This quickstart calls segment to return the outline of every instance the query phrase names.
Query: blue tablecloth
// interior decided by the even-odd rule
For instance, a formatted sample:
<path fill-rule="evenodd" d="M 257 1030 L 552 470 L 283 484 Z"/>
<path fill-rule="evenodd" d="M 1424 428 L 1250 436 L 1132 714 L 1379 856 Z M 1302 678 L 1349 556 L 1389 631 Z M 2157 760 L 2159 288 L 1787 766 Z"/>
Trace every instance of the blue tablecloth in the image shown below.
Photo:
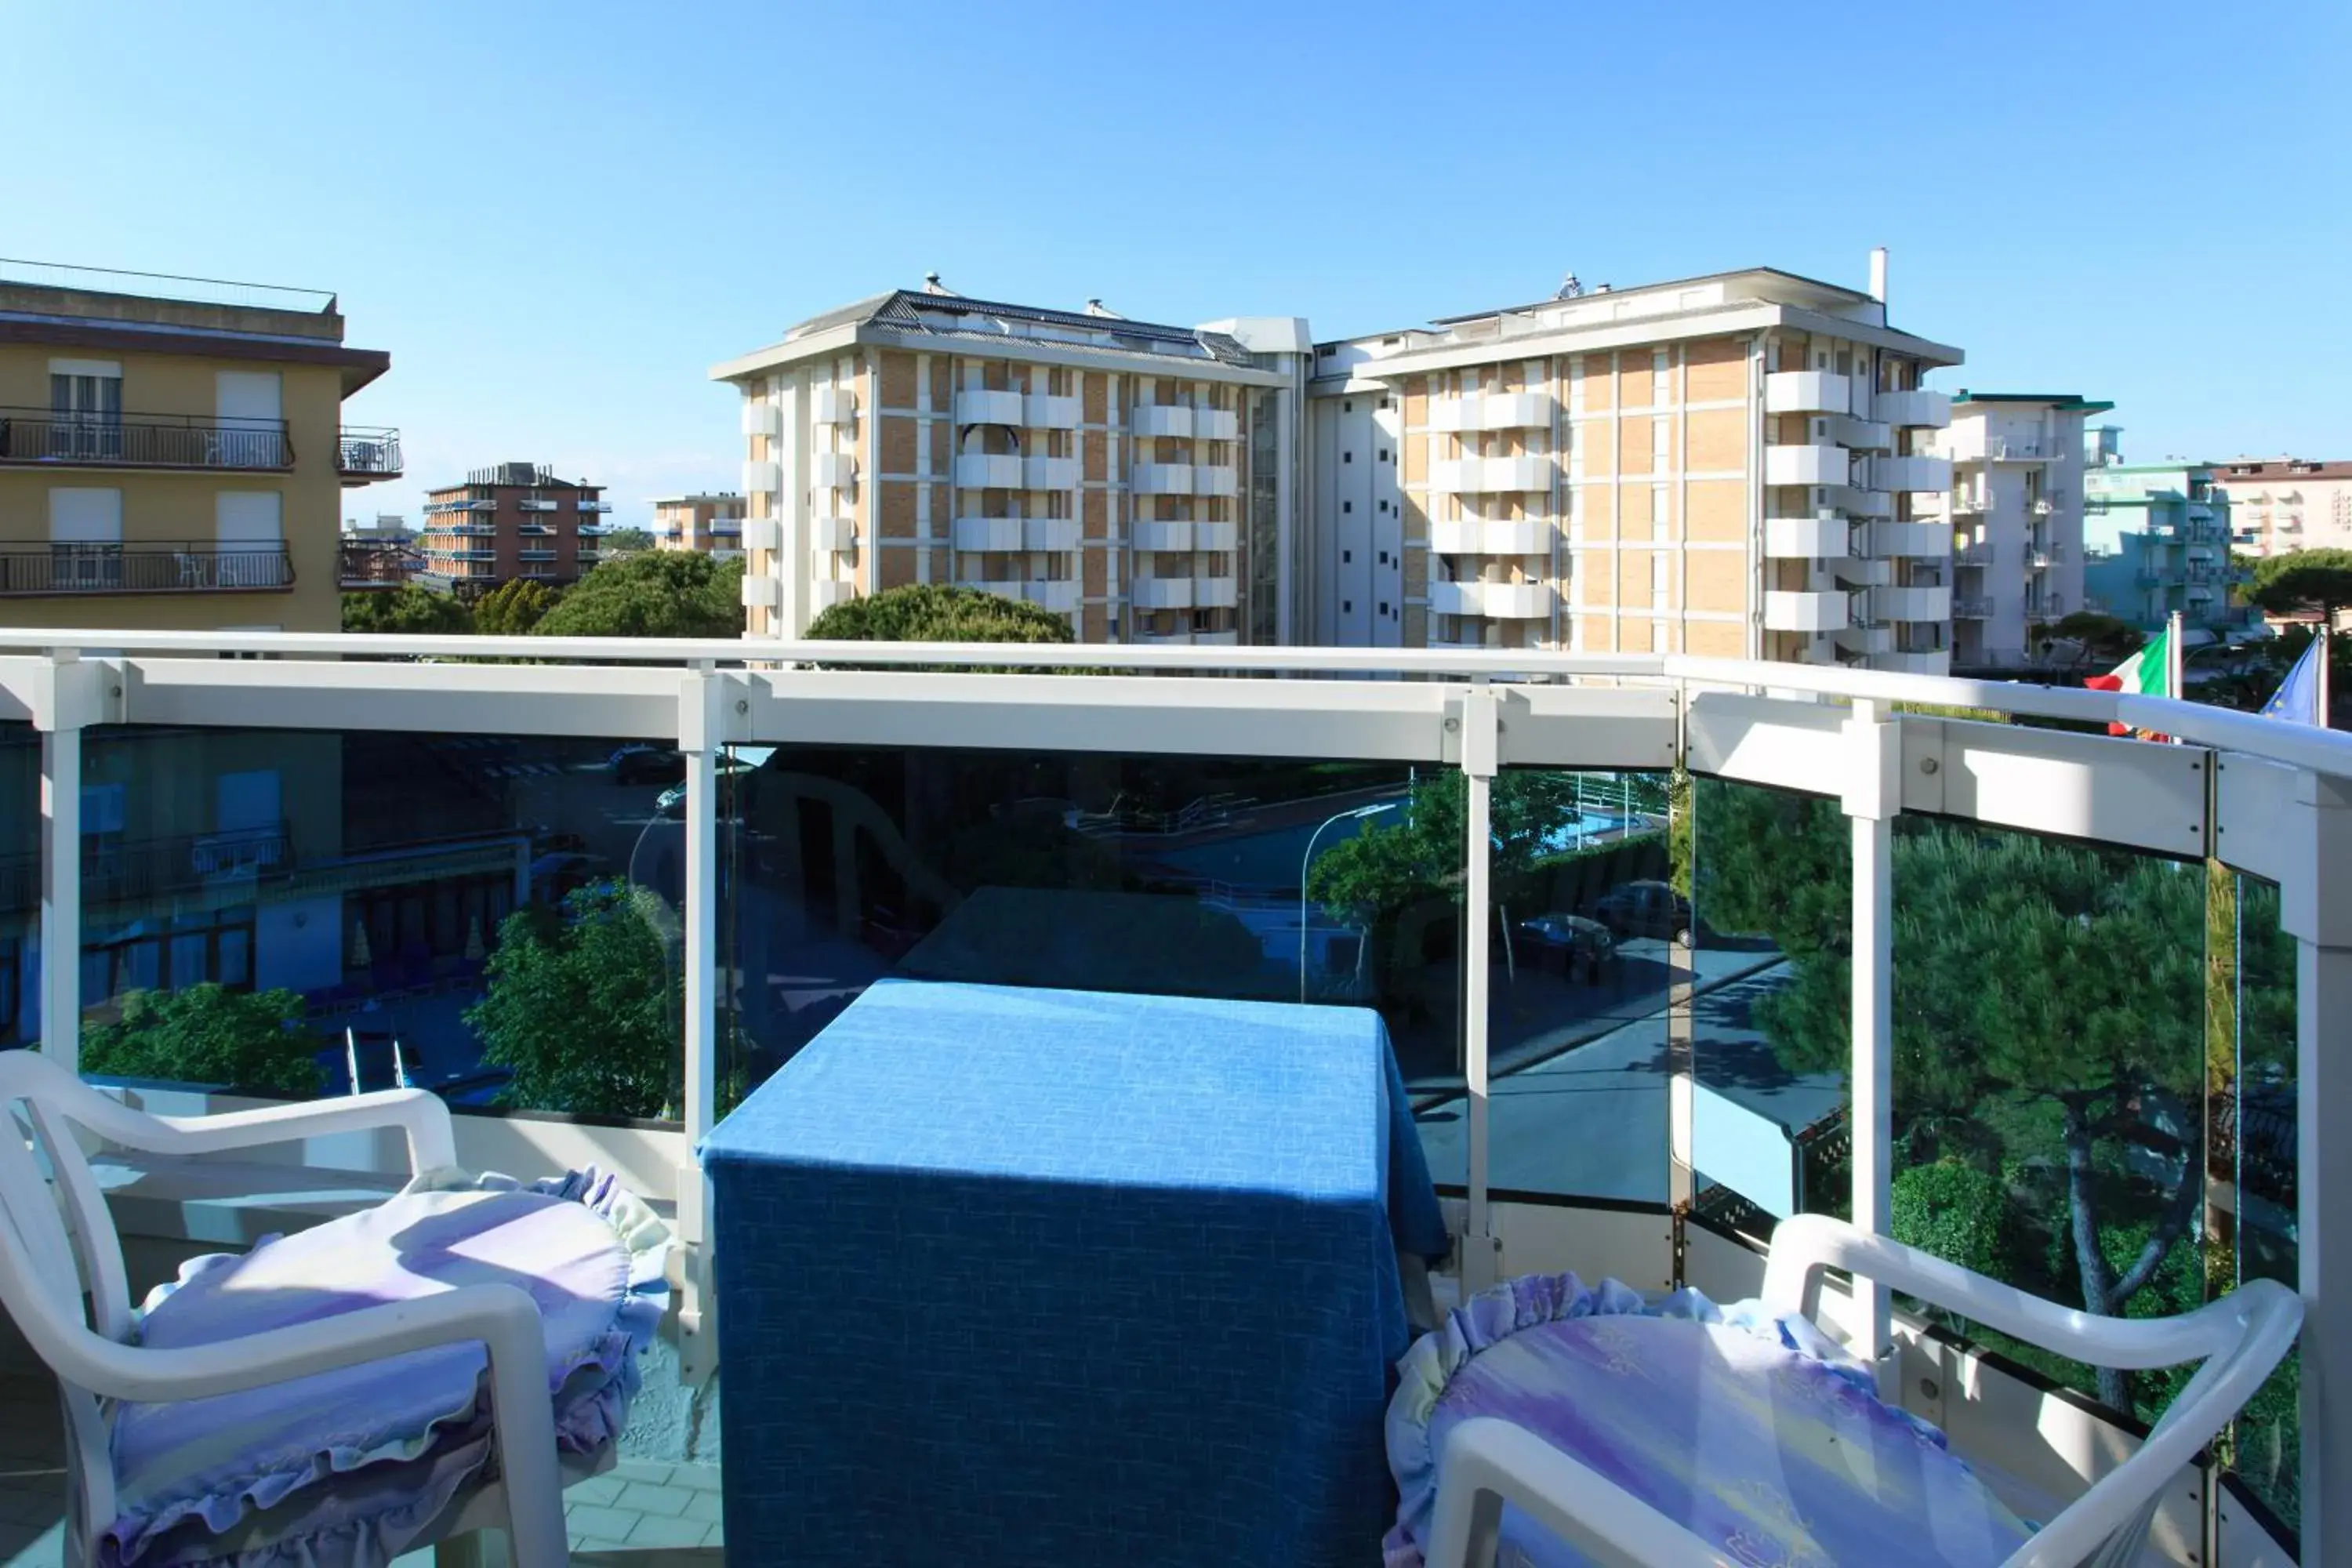
<path fill-rule="evenodd" d="M 1381 1431 L 1391 1363 L 1408 1343 L 1395 1252 L 1443 1253 L 1444 1226 L 1380 1018 L 1360 1009 L 890 981 L 872 988 L 711 1132 L 701 1152 L 712 1184 L 730 1558 L 798 1565 L 1351 1563 L 1374 1561 L 1391 1505 Z"/>

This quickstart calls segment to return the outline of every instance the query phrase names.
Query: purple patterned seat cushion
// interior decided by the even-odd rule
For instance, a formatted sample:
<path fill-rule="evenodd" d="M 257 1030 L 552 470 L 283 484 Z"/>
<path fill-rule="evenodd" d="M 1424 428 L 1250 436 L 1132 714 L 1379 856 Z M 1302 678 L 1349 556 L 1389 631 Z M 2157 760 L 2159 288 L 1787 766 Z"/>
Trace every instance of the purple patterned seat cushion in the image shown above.
<path fill-rule="evenodd" d="M 227 1395 L 117 1409 L 112 1437 L 119 1516 L 98 1543 L 105 1564 L 388 1563 L 480 1478 L 493 1458 L 484 1349 L 459 1342 Z M 160 1349 L 209 1344 L 476 1283 L 501 1282 L 525 1289 L 542 1312 L 560 1448 L 591 1455 L 616 1437 L 637 1384 L 635 1357 L 657 1326 L 666 1302 L 667 1228 L 610 1177 L 591 1171 L 523 1187 L 499 1177 L 437 1176 L 370 1211 L 257 1245 L 250 1253 L 197 1258 L 147 1301 L 140 1342 Z"/>
<path fill-rule="evenodd" d="M 1389 1568 L 1418 1568 L 1433 1514 L 1445 1436 L 1465 1418 L 1495 1415 L 1528 1429 L 1740 1563 L 1804 1568 L 1903 1563 L 1928 1568 L 1989 1568 L 2006 1560 L 2032 1533 L 1947 1447 L 1937 1429 L 1877 1400 L 1868 1370 L 1801 1317 L 1770 1317 L 1755 1302 L 1720 1309 L 1690 1289 L 1654 1305 L 1613 1279 L 1592 1290 L 1569 1275 L 1521 1278 L 1479 1294 L 1407 1352 L 1387 1424 L 1391 1461 L 1401 1496 L 1398 1523 L 1384 1544 Z M 1503 1564 L 1568 1568 L 1587 1560 L 1516 1509 L 1505 1509 Z"/>

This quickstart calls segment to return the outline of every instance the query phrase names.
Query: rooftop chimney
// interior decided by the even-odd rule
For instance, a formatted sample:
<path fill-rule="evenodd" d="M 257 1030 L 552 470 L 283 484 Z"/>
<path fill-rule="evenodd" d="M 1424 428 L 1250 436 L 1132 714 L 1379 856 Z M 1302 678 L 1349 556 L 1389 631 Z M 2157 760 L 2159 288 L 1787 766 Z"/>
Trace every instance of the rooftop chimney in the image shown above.
<path fill-rule="evenodd" d="M 1123 319 L 1107 308 L 1099 298 L 1090 298 L 1086 302 L 1083 313 L 1089 316 L 1100 317 L 1117 320 Z"/>
<path fill-rule="evenodd" d="M 952 293 L 942 285 L 940 273 L 932 271 L 926 274 L 923 280 L 923 291 L 928 294 L 945 295 Z"/>
<path fill-rule="evenodd" d="M 1876 247 L 1870 253 L 1870 272 L 1869 295 L 1884 306 L 1887 300 L 1887 272 L 1888 252 L 1885 247 Z"/>

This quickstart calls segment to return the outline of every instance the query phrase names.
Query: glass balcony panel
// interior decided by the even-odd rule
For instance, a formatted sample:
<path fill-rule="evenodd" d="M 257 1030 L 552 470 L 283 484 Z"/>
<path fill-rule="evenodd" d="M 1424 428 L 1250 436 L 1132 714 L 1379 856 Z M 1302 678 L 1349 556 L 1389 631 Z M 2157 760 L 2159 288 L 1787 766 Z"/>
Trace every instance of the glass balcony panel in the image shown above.
<path fill-rule="evenodd" d="M 2213 1268 L 2208 1290 L 2215 1295 L 2239 1281 L 2264 1277 L 2298 1288 L 2297 997 L 2296 943 L 2280 926 L 2280 889 L 2273 883 L 2233 874 L 2211 907 L 2208 958 L 2216 984 L 2212 996 L 2230 1005 L 2209 1015 L 2209 1042 L 2231 1047 L 2208 1055 L 2226 1071 L 2209 1086 L 2207 1156 L 2212 1226 L 2231 1244 L 2209 1253 L 2209 1259 L 2229 1259 L 2234 1279 Z M 2292 1352 L 2246 1406 L 2225 1449 L 2234 1480 L 2291 1531 L 2301 1529 L 2299 1355 Z"/>
<path fill-rule="evenodd" d="M 0 801 L 6 805 L 0 829 L 0 1049 L 35 1045 L 41 1039 L 39 963 L 40 853 L 40 737 L 28 721 L 0 724 Z"/>

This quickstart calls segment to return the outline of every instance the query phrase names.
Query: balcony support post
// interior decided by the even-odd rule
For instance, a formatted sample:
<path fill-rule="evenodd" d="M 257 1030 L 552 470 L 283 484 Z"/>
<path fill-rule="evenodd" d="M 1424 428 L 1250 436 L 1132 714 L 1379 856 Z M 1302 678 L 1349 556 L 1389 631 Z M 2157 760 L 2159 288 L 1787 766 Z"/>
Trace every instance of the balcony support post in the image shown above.
<path fill-rule="evenodd" d="M 716 1122 L 716 1084 L 720 1068 L 717 1031 L 719 966 L 718 756 L 730 736 L 728 722 L 741 699 L 733 682 L 719 675 L 709 660 L 696 660 L 683 680 L 679 693 L 678 745 L 686 759 L 686 847 L 683 922 L 682 1120 L 688 1155 L 677 1174 L 677 1218 L 687 1256 L 679 1307 L 681 1374 L 698 1386 L 716 1369 L 717 1341 L 710 1269 L 708 1188 L 694 1152 Z"/>
<path fill-rule="evenodd" d="M 82 729 L 103 719 L 99 683 L 110 676 L 106 668 L 83 662 L 75 649 L 58 649 L 41 667 L 31 695 L 32 720 L 40 736 L 41 859 L 39 1015 L 43 1052 L 69 1070 L 78 1071 L 80 1014 Z"/>
<path fill-rule="evenodd" d="M 1901 727 L 1879 700 L 1856 699 L 1843 728 L 1848 755 L 1842 804 L 1852 827 L 1851 1100 L 1853 1224 L 1874 1234 L 1891 1236 L 1892 1084 L 1893 1054 L 1892 960 L 1894 898 L 1892 854 L 1895 818 L 1900 808 Z M 1864 1313 L 1863 1351 L 1876 1370 L 1883 1397 L 1895 1394 L 1889 1292 L 1884 1285 L 1873 1284 L 1857 1306 Z"/>
<path fill-rule="evenodd" d="M 1482 678 L 1465 693 L 1460 721 L 1460 765 L 1465 776 L 1465 893 L 1464 913 L 1464 1026 L 1465 1098 L 1467 1115 L 1467 1210 L 1461 1252 L 1460 1284 L 1465 1299 L 1502 1278 L 1501 1243 L 1492 1233 L 1488 1202 L 1489 1127 L 1488 1079 L 1488 1024 L 1491 876 L 1491 788 L 1499 763 L 1500 704 Z"/>
<path fill-rule="evenodd" d="M 2305 1315 L 2300 1342 L 2301 1535 L 2305 1563 L 2352 1563 L 2352 1243 L 2332 1245 L 2337 1233 L 2352 1237 L 2352 1183 L 2333 1153 L 2352 1110 L 2352 1062 L 2340 1061 L 2346 1021 L 2352 1018 L 2352 881 L 2341 873 L 2352 861 L 2352 779 L 2305 771 L 2297 781 L 2292 852 L 2284 860 L 2280 923 L 2297 942 L 2297 1263 Z M 2336 1038 L 2323 1042 L 2323 1030 L 2332 1026 Z"/>

